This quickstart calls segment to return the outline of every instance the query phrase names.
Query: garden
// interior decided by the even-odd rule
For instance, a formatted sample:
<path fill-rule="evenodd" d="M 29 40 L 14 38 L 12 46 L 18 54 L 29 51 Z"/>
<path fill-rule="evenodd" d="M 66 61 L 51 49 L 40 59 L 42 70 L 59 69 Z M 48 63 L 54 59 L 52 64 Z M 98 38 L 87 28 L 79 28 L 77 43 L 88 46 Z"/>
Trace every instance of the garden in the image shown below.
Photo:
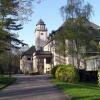
<path fill-rule="evenodd" d="M 69 64 L 70 65 L 58 65 L 54 67 L 53 68 L 51 72 L 53 77 L 52 80 L 53 83 L 58 86 L 58 88 L 62 90 L 66 96 L 67 95 L 70 96 L 72 100 L 100 100 L 100 86 L 99 88 L 100 82 L 99 84 L 100 80 L 100 73 L 98 72 L 99 73 L 98 76 L 98 80 L 94 82 L 85 81 L 81 81 L 82 79 L 80 81 L 80 75 L 78 71 L 74 66 Z"/>

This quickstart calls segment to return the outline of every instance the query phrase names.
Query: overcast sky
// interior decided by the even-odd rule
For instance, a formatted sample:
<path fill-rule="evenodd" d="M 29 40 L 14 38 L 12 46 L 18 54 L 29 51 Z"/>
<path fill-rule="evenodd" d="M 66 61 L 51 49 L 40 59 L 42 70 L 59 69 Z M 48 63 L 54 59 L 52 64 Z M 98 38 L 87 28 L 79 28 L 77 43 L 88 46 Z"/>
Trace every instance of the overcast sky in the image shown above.
<path fill-rule="evenodd" d="M 34 33 L 36 26 L 37 23 L 39 19 L 43 19 L 43 20 L 45 23 L 48 30 L 48 34 L 49 33 L 53 30 L 55 30 L 59 28 L 62 24 L 63 22 L 63 18 L 61 17 L 60 10 L 59 10 L 61 6 L 65 5 L 67 1 L 68 0 L 43 0 L 43 2 L 37 5 L 35 3 L 35 6 L 33 8 L 34 12 L 32 16 L 31 17 L 31 21 L 30 21 L 26 24 L 24 25 L 23 29 L 18 32 L 19 36 L 19 39 L 24 40 L 25 43 L 29 44 L 29 46 L 35 45 L 34 44 Z M 100 26 L 100 0 L 84 0 L 87 1 L 93 6 L 94 16 L 93 14 L 91 21 L 92 19 L 92 23 L 93 22 Z"/>

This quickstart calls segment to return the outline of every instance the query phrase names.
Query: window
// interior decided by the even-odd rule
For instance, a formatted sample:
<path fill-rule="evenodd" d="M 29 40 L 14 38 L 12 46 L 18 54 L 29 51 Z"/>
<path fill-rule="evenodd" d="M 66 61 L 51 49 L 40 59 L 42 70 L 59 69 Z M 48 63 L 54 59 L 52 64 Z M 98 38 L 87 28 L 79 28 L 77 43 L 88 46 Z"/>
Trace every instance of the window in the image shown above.
<path fill-rule="evenodd" d="M 40 34 L 43 35 L 43 33 Z"/>
<path fill-rule="evenodd" d="M 46 63 L 49 64 L 51 63 L 51 58 L 46 58 Z"/>

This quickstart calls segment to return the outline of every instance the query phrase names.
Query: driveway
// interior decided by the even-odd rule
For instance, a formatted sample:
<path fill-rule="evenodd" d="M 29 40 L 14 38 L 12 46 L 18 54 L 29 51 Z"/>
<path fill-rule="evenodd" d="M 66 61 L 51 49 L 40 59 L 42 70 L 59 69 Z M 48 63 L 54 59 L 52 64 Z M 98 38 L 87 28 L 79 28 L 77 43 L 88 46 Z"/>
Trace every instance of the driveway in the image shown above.
<path fill-rule="evenodd" d="M 1 91 L 0 92 L 0 100 L 69 100 L 67 96 L 66 96 L 54 85 L 50 82 L 50 80 L 49 75 L 37 75 L 33 76 L 25 75 L 15 75 L 16 78 L 17 76 L 17 81 L 12 85 Z"/>

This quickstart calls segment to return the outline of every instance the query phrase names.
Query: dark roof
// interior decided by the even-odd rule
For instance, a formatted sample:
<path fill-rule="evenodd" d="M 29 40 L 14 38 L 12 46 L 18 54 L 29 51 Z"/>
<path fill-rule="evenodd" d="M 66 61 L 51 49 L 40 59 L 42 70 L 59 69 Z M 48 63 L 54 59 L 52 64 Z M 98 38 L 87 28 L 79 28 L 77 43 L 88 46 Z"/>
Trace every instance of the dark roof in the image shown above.
<path fill-rule="evenodd" d="M 52 57 L 52 53 L 49 51 L 36 51 L 33 56 L 35 56 L 45 58 Z"/>
<path fill-rule="evenodd" d="M 95 24 L 96 23 L 88 22 L 87 25 L 95 29 L 100 29 L 100 26 Z"/>
<path fill-rule="evenodd" d="M 66 22 L 64 22 L 61 27 L 58 27 L 60 28 L 54 31 L 51 31 L 53 32 L 49 35 L 48 40 L 44 46 L 48 44 L 49 43 L 55 39 L 49 37 L 53 37 L 56 33 L 57 32 L 61 30 L 66 24 Z M 100 26 L 95 24 L 95 23 L 88 21 L 85 23 L 86 26 L 92 28 L 96 30 L 100 30 Z M 99 37 L 98 39 L 100 39 Z"/>
<path fill-rule="evenodd" d="M 100 29 L 100 26 L 88 20 L 85 20 L 84 25 L 87 25 L 85 26 L 90 27 L 94 29 Z M 67 21 L 71 21 L 73 19 L 68 19 L 70 20 L 65 21 L 61 27 L 65 26 L 67 22 Z M 74 20 L 75 20 L 75 19 L 74 18 Z"/>
<path fill-rule="evenodd" d="M 36 51 L 35 46 L 30 47 L 27 51 L 26 51 L 22 53 L 21 57 L 25 56 L 26 55 L 30 55 L 30 56 Z"/>
<path fill-rule="evenodd" d="M 43 20 L 41 18 L 36 25 L 45 25 Z"/>
<path fill-rule="evenodd" d="M 44 54 L 53 54 L 49 51 L 36 51 L 35 54 L 39 55 Z"/>

